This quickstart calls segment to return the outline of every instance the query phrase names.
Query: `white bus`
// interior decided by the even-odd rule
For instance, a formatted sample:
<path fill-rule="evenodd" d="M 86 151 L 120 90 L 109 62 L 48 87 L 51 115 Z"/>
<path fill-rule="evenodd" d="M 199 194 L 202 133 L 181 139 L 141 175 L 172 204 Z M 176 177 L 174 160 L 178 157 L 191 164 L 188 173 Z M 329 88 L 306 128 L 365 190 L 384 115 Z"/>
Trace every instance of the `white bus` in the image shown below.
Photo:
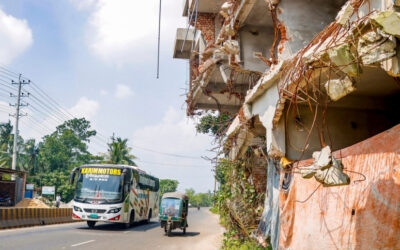
<path fill-rule="evenodd" d="M 70 182 L 73 184 L 76 176 L 75 191 L 72 216 L 74 220 L 86 220 L 89 227 L 93 228 L 98 221 L 107 222 L 123 223 L 127 229 L 133 222 L 145 220 L 149 222 L 151 218 L 157 216 L 159 211 L 159 179 L 149 175 L 137 167 L 124 165 L 101 165 L 91 164 L 75 168 L 71 174 Z"/>

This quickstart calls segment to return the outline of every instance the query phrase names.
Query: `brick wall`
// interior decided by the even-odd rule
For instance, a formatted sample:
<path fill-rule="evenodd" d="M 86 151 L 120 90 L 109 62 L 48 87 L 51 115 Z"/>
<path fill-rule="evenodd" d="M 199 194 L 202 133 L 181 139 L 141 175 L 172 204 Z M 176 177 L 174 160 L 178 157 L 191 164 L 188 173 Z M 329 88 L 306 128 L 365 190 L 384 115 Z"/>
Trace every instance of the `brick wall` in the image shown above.
<path fill-rule="evenodd" d="M 196 28 L 201 31 L 204 36 L 206 41 L 207 41 L 207 44 L 213 44 L 215 41 L 215 26 L 214 22 L 215 18 L 215 14 L 205 13 L 198 13 L 197 19 L 197 23 Z M 192 20 L 192 25 L 194 25 L 194 20 Z"/>
<path fill-rule="evenodd" d="M 252 175 L 255 187 L 258 193 L 264 193 L 266 189 L 266 181 L 267 177 L 266 172 L 266 166 L 264 162 L 264 165 L 254 165 L 252 171 Z"/>

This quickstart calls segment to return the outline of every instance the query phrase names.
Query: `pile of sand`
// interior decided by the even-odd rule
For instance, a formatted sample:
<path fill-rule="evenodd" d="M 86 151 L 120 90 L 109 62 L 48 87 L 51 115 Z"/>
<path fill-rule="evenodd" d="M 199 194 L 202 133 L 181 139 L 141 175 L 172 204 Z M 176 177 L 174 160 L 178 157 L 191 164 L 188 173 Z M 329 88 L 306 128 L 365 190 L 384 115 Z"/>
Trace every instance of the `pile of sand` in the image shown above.
<path fill-rule="evenodd" d="M 37 199 L 32 199 L 26 198 L 22 200 L 14 207 L 21 208 L 48 208 L 50 207 L 43 202 Z"/>

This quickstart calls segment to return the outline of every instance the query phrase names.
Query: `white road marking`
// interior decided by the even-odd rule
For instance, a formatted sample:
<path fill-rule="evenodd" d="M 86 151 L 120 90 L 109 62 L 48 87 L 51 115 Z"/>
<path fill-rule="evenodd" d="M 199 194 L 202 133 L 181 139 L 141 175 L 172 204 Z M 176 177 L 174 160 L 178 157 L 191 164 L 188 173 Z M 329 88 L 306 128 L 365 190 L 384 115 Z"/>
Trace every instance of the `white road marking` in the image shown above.
<path fill-rule="evenodd" d="M 74 247 L 89 243 L 96 241 L 94 240 L 91 240 L 87 241 L 79 243 L 72 245 L 70 246 L 73 247 Z"/>
<path fill-rule="evenodd" d="M 1 231 L 0 229 L 0 233 L 4 233 L 18 231 L 15 229 L 2 229 Z"/>

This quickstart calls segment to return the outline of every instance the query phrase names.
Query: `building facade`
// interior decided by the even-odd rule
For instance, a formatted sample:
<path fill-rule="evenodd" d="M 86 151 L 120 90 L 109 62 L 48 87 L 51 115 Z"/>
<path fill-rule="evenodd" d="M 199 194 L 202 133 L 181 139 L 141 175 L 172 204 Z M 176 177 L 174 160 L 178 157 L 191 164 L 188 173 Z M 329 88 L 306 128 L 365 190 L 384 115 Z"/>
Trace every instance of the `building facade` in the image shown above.
<path fill-rule="evenodd" d="M 225 152 L 232 161 L 247 157 L 250 150 L 259 158 L 254 167 L 265 166 L 265 173 L 256 177 L 265 181 L 266 195 L 263 214 L 258 228 L 253 234 L 263 245 L 268 238 L 273 249 L 328 249 L 357 248 L 400 249 L 400 104 L 400 1 L 396 0 L 295 0 L 230 0 L 226 1 L 200 0 L 185 0 L 183 14 L 188 17 L 188 27 L 177 29 L 174 57 L 189 60 L 190 84 L 187 101 L 187 115 L 197 115 L 209 110 L 230 114 L 233 118 L 225 135 Z"/>

